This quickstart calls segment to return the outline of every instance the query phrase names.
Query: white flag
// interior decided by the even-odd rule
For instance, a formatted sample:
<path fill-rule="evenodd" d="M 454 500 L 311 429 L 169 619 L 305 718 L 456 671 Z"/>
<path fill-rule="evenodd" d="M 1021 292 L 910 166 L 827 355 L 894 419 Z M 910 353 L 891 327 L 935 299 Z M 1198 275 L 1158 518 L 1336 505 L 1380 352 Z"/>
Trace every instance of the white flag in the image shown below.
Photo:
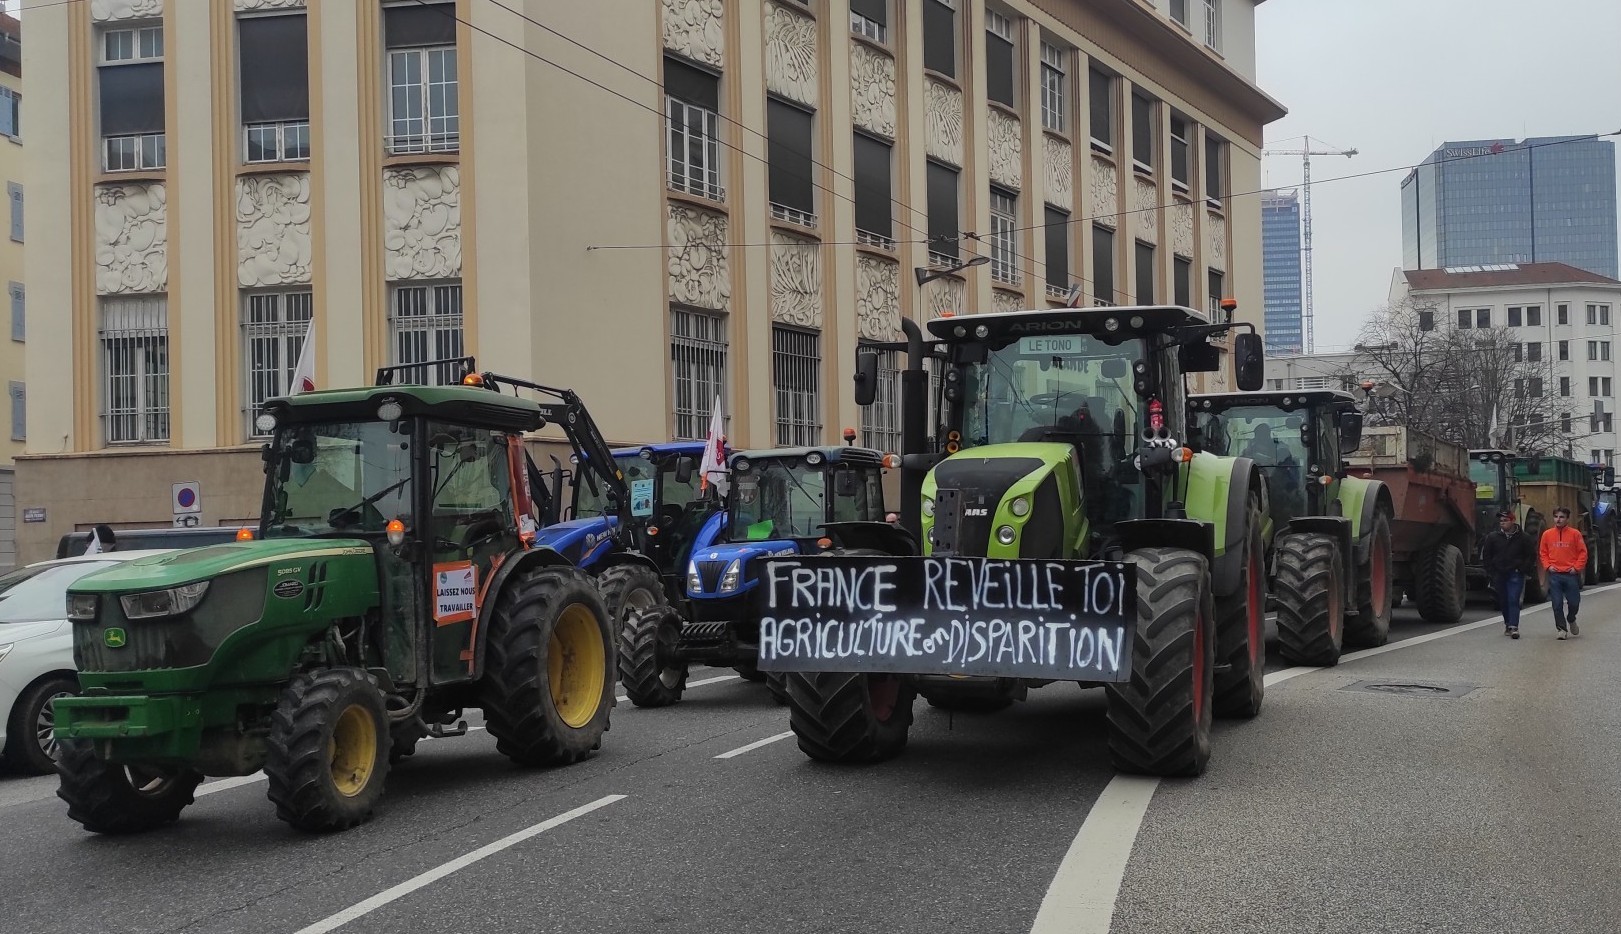
<path fill-rule="evenodd" d="M 93 529 L 89 544 L 84 554 L 89 555 L 102 553 L 102 544 L 99 538 L 99 534 L 97 530 Z"/>
<path fill-rule="evenodd" d="M 288 396 L 316 390 L 314 357 L 315 337 L 313 317 L 309 324 L 288 388 Z"/>
<path fill-rule="evenodd" d="M 721 398 L 717 392 L 713 405 L 711 421 L 699 469 L 701 489 L 706 489 L 711 482 L 715 483 L 720 492 L 725 493 L 724 423 L 721 410 Z"/>

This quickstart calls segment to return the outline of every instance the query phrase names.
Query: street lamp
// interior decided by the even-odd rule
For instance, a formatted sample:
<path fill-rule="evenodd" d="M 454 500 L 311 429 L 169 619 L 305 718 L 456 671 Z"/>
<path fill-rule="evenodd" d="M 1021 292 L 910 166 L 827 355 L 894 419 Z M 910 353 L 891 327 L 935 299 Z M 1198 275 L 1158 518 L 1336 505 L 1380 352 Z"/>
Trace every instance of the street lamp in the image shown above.
<path fill-rule="evenodd" d="M 950 267 L 938 269 L 932 269 L 928 267 L 915 267 L 914 272 L 917 284 L 920 288 L 928 282 L 960 272 L 968 268 L 990 262 L 990 256 L 979 255 Z"/>

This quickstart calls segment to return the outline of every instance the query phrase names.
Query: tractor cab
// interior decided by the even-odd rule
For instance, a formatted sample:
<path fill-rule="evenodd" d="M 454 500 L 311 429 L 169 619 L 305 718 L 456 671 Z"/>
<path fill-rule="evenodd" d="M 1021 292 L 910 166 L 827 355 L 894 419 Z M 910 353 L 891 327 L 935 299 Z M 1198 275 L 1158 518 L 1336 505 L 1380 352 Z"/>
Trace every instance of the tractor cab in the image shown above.
<path fill-rule="evenodd" d="M 1481 538 L 1498 527 L 1497 513 L 1505 510 L 1514 512 L 1523 520 L 1516 508 L 1520 505 L 1517 479 L 1512 466 L 1518 455 L 1513 451 L 1494 449 L 1479 449 L 1469 451 L 1470 478 L 1476 485 L 1476 530 Z"/>

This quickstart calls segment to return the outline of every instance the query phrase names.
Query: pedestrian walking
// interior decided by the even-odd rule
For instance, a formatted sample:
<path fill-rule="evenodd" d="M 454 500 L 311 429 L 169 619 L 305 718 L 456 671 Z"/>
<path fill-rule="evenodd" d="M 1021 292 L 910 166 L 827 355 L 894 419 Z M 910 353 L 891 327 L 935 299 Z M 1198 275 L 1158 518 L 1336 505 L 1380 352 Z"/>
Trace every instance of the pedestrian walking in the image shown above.
<path fill-rule="evenodd" d="M 1585 541 L 1580 531 L 1569 527 L 1570 510 L 1562 505 L 1553 511 L 1554 526 L 1543 532 L 1539 547 L 1539 571 L 1544 588 L 1550 598 L 1558 639 L 1563 640 L 1570 636 L 1579 635 L 1580 631 L 1577 622 L 1583 573 L 1587 567 L 1588 551 Z"/>
<path fill-rule="evenodd" d="M 1526 575 L 1534 571 L 1537 563 L 1536 544 L 1518 525 L 1512 512 L 1505 510 L 1498 513 L 1499 528 L 1487 535 L 1483 546 L 1482 561 L 1484 568 L 1491 577 L 1504 621 L 1506 635 L 1518 640 L 1520 609 Z"/>

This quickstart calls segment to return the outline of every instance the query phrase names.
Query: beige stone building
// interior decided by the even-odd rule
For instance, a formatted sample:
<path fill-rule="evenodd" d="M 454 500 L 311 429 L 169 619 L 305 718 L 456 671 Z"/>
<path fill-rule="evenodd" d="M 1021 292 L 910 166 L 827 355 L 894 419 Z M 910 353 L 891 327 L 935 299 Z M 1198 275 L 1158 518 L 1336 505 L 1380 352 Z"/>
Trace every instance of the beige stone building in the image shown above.
<path fill-rule="evenodd" d="M 23 452 L 27 431 L 25 356 L 26 337 L 26 292 L 24 286 L 24 247 L 26 230 L 24 221 L 25 169 L 22 144 L 21 114 L 22 88 L 21 27 L 16 18 L 0 13 L 0 138 L 0 176 L 6 184 L 8 232 L 0 241 L 0 280 L 5 282 L 10 332 L 0 342 L 0 376 L 5 382 L 8 403 L 5 432 L 0 434 L 0 570 L 12 567 L 16 561 L 16 539 L 19 517 L 14 494 L 13 458 Z"/>
<path fill-rule="evenodd" d="M 168 524 L 172 482 L 200 483 L 204 525 L 249 520 L 258 513 L 257 402 L 284 389 L 306 333 L 313 333 L 321 386 L 369 383 L 376 366 L 466 352 L 487 368 L 578 389 L 614 443 L 701 435 L 718 392 L 734 446 L 831 441 L 862 419 L 848 390 L 857 342 L 896 336 L 900 318 L 942 311 L 1049 306 L 1078 286 L 1087 303 L 1178 302 L 1203 307 L 1224 293 L 1240 296 L 1248 319 L 1260 320 L 1259 187 L 1261 129 L 1283 110 L 1255 86 L 1254 0 L 455 0 L 449 3 L 364 0 L 24 0 L 30 74 L 29 191 L 35 204 L 27 278 L 36 304 L 62 310 L 32 334 L 31 381 L 29 449 L 17 468 L 22 506 L 47 508 L 50 522 L 25 526 L 24 547 L 37 555 L 74 527 Z M 913 269 L 984 254 L 992 261 L 918 289 Z M 880 443 L 892 428 L 893 409 L 877 406 L 864 427 Z"/>

